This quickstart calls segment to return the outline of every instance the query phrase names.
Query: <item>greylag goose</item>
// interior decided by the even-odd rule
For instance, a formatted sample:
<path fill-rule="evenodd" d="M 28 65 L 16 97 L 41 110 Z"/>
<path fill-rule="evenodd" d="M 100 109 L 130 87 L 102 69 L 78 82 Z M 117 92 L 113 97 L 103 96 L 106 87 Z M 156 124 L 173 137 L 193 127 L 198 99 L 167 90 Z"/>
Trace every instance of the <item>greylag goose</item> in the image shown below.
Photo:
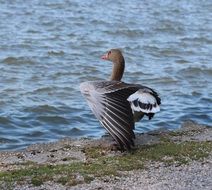
<path fill-rule="evenodd" d="M 125 61 L 123 55 L 119 49 L 112 49 L 102 56 L 102 59 L 107 60 L 113 62 L 113 68 L 110 80 L 96 81 L 92 81 L 84 82 L 80 84 L 80 89 L 82 94 L 86 99 L 90 108 L 96 117 L 102 125 L 104 127 L 117 143 L 120 146 L 121 150 L 131 149 L 134 144 L 135 135 L 133 129 L 134 131 L 134 123 L 142 119 L 145 114 L 149 119 L 153 118 L 154 114 L 160 111 L 161 100 L 157 93 L 152 89 L 148 87 L 137 84 L 131 84 L 125 83 L 121 81 L 124 71 L 125 65 Z"/>

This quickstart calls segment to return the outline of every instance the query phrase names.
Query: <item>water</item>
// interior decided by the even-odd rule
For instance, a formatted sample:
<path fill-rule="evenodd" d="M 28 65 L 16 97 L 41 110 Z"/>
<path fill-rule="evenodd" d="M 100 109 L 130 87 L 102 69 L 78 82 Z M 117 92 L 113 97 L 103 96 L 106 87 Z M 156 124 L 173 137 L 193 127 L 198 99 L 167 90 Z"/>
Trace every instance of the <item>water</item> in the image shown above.
<path fill-rule="evenodd" d="M 159 92 L 162 99 L 162 109 L 151 122 L 144 120 L 136 125 L 136 132 L 144 132 L 158 128 L 176 129 L 184 120 L 191 119 L 204 124 L 212 125 L 212 63 L 212 2 L 208 0 L 200 1 L 196 0 L 186 1 L 157 0 L 109 1 L 60 0 L 54 1 L 48 0 L 44 1 L 40 0 L 27 1 L 21 0 L 0 0 L 0 150 L 14 149 L 21 149 L 33 143 L 47 142 L 66 137 L 99 137 L 106 132 L 97 122 L 79 91 L 79 83 L 86 80 L 107 79 L 111 70 L 111 63 L 100 60 L 100 56 L 111 48 L 118 47 L 123 50 L 126 61 L 126 70 L 123 81 L 142 84 L 154 88 Z"/>

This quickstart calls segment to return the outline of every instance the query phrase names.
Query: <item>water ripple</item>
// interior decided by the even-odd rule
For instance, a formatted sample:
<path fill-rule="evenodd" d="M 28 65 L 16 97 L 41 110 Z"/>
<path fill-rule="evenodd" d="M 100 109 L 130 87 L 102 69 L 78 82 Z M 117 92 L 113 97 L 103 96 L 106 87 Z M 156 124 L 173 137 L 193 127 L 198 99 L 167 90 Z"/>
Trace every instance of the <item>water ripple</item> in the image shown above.
<path fill-rule="evenodd" d="M 2 60 L 2 62 L 6 64 L 15 64 L 13 65 L 18 64 L 35 64 L 35 63 L 31 58 L 21 57 L 8 57 Z"/>
<path fill-rule="evenodd" d="M 20 149 L 34 143 L 47 142 L 66 137 L 98 137 L 104 134 L 105 130 L 98 123 L 79 91 L 79 83 L 83 81 L 109 79 L 112 63 L 100 60 L 101 55 L 109 49 L 118 47 L 125 53 L 126 69 L 123 80 L 130 83 L 137 83 L 151 87 L 158 91 L 162 99 L 161 111 L 150 122 L 146 119 L 136 124 L 136 132 L 145 132 L 153 129 L 162 128 L 174 129 L 179 127 L 184 120 L 191 119 L 204 124 L 211 125 L 212 121 L 211 99 L 212 95 L 212 71 L 211 62 L 212 58 L 211 5 L 210 0 L 202 1 L 194 0 L 187 2 L 181 0 L 177 1 L 148 0 L 140 1 L 136 0 L 132 1 L 99 1 L 95 0 L 89 1 L 82 0 L 64 1 L 60 0 L 54 1 L 47 0 L 25 1 L 12 1 L 2 0 L 0 8 L 0 98 L 0 150 L 15 149 Z"/>

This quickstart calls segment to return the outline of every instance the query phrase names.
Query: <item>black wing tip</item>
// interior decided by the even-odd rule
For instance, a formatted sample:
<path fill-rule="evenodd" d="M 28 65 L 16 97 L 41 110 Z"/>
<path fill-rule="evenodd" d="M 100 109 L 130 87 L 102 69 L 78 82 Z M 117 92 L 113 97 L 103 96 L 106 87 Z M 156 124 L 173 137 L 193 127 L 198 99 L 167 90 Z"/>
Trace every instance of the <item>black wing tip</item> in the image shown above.
<path fill-rule="evenodd" d="M 130 151 L 135 145 L 134 141 L 135 137 L 135 135 L 133 131 L 133 136 L 129 137 L 130 136 L 123 136 L 121 135 L 120 137 L 120 134 L 110 133 L 112 132 L 108 131 L 109 133 L 115 141 L 117 145 L 118 146 L 120 151 Z"/>
<path fill-rule="evenodd" d="M 156 99 L 158 105 L 161 105 L 161 98 L 160 98 L 158 93 L 153 89 L 149 89 L 152 90 L 152 94 Z"/>
<path fill-rule="evenodd" d="M 132 147 L 136 146 L 135 145 L 134 141 L 135 137 L 135 135 L 133 131 L 132 132 L 132 133 L 129 137 L 129 134 L 118 134 L 120 135 L 115 134 L 116 138 L 113 139 L 119 144 L 121 150 L 123 151 L 127 150 L 128 151 L 132 149 Z"/>
<path fill-rule="evenodd" d="M 135 145 L 134 140 L 133 139 L 129 139 L 128 141 L 122 139 L 121 141 L 119 140 L 118 142 L 115 138 L 115 140 L 119 146 L 120 150 L 124 152 L 124 151 L 128 151 L 132 150 L 132 149 Z"/>
<path fill-rule="evenodd" d="M 145 114 L 149 119 L 150 120 L 154 117 L 155 113 L 145 113 Z"/>

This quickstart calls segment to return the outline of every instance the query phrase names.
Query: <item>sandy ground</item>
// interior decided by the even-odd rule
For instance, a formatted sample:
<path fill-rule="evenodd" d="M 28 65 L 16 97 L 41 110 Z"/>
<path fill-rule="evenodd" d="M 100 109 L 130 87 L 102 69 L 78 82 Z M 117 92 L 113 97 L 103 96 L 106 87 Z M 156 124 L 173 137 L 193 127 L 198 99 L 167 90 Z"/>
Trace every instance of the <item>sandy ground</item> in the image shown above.
<path fill-rule="evenodd" d="M 31 189 L 29 190 L 48 189 L 55 189 L 59 190 L 72 189 L 108 189 L 124 189 L 129 190 L 133 189 L 152 190 L 164 190 L 168 189 L 177 190 L 187 190 L 212 189 L 212 152 L 208 157 L 200 161 L 192 161 L 185 165 L 177 165 L 173 164 L 168 166 L 159 162 L 149 162 L 145 169 L 123 172 L 122 176 L 97 178 L 88 184 L 80 184 L 71 187 L 52 182 L 46 182 L 42 185 L 38 187 L 31 185 L 23 185 L 15 186 L 14 189 L 18 190 Z M 104 137 L 98 140 L 86 139 L 74 140 L 64 139 L 54 143 L 42 144 L 35 144 L 22 151 L 16 151 L 0 152 L 0 171 L 8 171 L 25 167 L 25 166 L 20 163 L 31 162 L 41 164 L 50 164 L 54 165 L 70 163 L 76 161 L 87 161 L 83 150 L 85 146 L 90 147 L 98 145 L 104 146 L 106 147 L 111 145 L 111 137 Z M 189 121 L 184 123 L 178 131 L 181 135 L 171 137 L 175 142 L 192 141 L 212 141 L 212 127 L 208 127 L 194 123 L 194 122 Z M 144 144 L 154 144 L 161 141 L 157 134 L 169 132 L 160 130 L 159 131 L 155 131 L 145 134 L 138 134 L 135 142 L 137 146 Z M 112 154 L 118 155 L 123 153 L 117 151 L 113 151 Z M 74 159 L 65 159 L 70 157 Z"/>

